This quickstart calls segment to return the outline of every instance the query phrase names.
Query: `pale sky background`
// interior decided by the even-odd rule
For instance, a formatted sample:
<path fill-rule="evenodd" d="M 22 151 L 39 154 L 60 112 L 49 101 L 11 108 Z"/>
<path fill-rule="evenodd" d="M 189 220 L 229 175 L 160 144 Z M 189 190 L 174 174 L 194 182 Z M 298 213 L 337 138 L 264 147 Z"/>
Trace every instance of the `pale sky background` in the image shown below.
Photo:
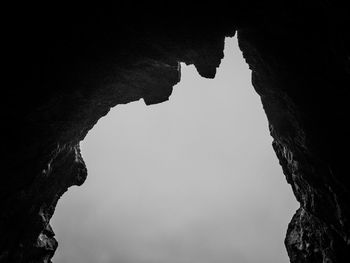
<path fill-rule="evenodd" d="M 89 172 L 87 180 L 83 186 L 71 188 L 59 202 L 52 223 L 59 244 L 53 263 L 254 263 L 289 262 L 283 242 L 288 224 L 298 205 L 286 180 L 271 145 L 272 139 L 269 134 L 267 120 L 260 101 L 251 84 L 250 71 L 239 50 L 236 38 L 227 38 L 225 48 L 225 56 L 214 80 L 201 78 L 193 66 L 181 65 L 181 82 L 175 86 L 169 101 L 148 107 L 141 101 L 115 107 L 89 133 L 80 146 Z"/>

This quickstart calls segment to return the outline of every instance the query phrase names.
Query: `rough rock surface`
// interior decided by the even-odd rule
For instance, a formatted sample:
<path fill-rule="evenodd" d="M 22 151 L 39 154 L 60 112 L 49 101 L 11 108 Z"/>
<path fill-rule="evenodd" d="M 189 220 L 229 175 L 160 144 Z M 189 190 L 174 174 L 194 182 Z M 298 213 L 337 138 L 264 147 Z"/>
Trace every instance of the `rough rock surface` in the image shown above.
<path fill-rule="evenodd" d="M 16 6 L 10 14 L 12 23 L 7 35 L 9 61 L 7 65 L 11 86 L 5 87 L 3 93 L 2 113 L 5 126 L 3 170 L 0 187 L 0 262 L 50 262 L 58 244 L 49 223 L 58 200 L 70 186 L 82 184 L 88 174 L 79 149 L 79 143 L 98 120 L 113 106 L 143 99 L 147 105 L 167 101 L 175 84 L 180 80 L 179 62 L 194 64 L 202 77 L 213 78 L 223 56 L 224 38 L 237 32 L 241 50 L 252 71 L 252 83 L 261 99 L 269 121 L 274 148 L 288 182 L 292 187 L 300 206 L 289 225 L 285 243 L 291 262 L 350 262 L 349 192 L 350 186 L 347 167 L 349 143 L 348 107 L 350 80 L 350 36 L 349 9 L 325 1 L 295 2 L 288 4 L 273 4 L 267 1 L 259 4 L 247 0 L 245 4 L 237 4 L 234 8 L 223 4 L 180 7 L 181 4 L 165 7 L 160 11 L 153 6 L 129 6 L 120 4 L 116 6 L 36 6 L 31 3 L 26 6 Z"/>

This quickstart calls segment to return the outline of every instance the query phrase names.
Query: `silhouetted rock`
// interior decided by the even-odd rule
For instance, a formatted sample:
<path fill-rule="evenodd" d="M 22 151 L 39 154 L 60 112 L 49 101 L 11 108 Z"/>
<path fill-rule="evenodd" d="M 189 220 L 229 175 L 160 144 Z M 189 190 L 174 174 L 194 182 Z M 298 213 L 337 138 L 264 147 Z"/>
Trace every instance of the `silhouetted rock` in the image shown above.
<path fill-rule="evenodd" d="M 194 64 L 202 77 L 213 78 L 223 56 L 224 38 L 238 32 L 240 47 L 252 71 L 252 82 L 261 99 L 269 121 L 274 148 L 288 182 L 292 187 L 300 206 L 289 225 L 285 242 L 291 262 L 348 262 L 350 249 L 348 156 L 349 142 L 348 108 L 350 80 L 350 36 L 349 9 L 326 1 L 302 3 L 298 1 L 289 4 L 251 3 L 237 4 L 233 7 L 218 3 L 195 5 L 177 3 L 162 9 L 150 5 L 142 6 L 121 4 L 114 6 L 43 6 L 32 4 L 14 7 L 7 39 L 11 45 L 4 50 L 11 57 L 7 66 L 11 71 L 8 75 L 11 85 L 4 87 L 2 108 L 5 137 L 5 157 L 0 187 L 0 262 L 50 262 L 57 245 L 49 223 L 58 200 L 71 185 L 82 185 L 88 173 L 80 153 L 79 143 L 102 116 L 106 115 L 111 107 L 143 99 L 147 105 L 166 101 L 171 94 L 172 88 L 180 79 L 179 62 Z"/>

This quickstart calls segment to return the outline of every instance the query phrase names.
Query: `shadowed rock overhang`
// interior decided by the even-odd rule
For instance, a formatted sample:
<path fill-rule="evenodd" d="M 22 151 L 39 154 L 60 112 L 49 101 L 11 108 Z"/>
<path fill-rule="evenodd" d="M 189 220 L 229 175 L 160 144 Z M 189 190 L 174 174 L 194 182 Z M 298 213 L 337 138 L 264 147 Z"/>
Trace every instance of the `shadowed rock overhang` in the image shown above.
<path fill-rule="evenodd" d="M 285 243 L 291 262 L 346 262 L 350 261 L 349 196 L 348 157 L 349 141 L 348 108 L 350 80 L 350 36 L 349 9 L 326 1 L 293 2 L 288 4 L 256 3 L 248 1 L 244 4 L 228 5 L 222 4 L 200 5 L 175 3 L 171 6 L 116 4 L 112 6 L 61 6 L 29 4 L 10 8 L 5 49 L 9 59 L 7 64 L 9 85 L 4 86 L 2 107 L 5 138 L 3 169 L 0 187 L 0 262 L 50 262 L 57 246 L 49 221 L 54 212 L 57 201 L 70 186 L 82 184 L 88 174 L 79 149 L 79 143 L 98 120 L 116 105 L 143 99 L 147 105 L 166 101 L 171 94 L 173 86 L 180 81 L 179 61 L 195 65 L 200 76 L 213 78 L 223 56 L 224 39 L 237 33 L 240 47 L 252 73 L 252 83 L 262 102 L 267 115 L 274 148 L 287 180 L 300 204 L 288 227 Z"/>

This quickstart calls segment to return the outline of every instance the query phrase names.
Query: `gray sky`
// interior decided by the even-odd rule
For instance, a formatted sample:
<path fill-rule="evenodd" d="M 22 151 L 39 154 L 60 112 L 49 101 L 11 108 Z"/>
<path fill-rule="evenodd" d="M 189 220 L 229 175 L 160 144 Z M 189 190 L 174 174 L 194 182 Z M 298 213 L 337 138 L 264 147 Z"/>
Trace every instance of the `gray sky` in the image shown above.
<path fill-rule="evenodd" d="M 288 223 L 298 206 L 286 181 L 271 145 L 272 139 L 269 134 L 267 121 L 259 98 L 251 85 L 250 72 L 239 51 L 236 38 L 226 39 L 225 56 L 214 80 L 201 78 L 193 66 L 181 65 L 182 81 L 176 86 L 168 102 L 146 107 L 142 101 L 114 107 L 107 116 L 101 119 L 81 144 L 82 152 L 89 174 L 84 186 L 71 188 L 59 202 L 52 222 L 59 244 L 53 263 L 220 263 L 289 262 L 283 243 Z"/>

